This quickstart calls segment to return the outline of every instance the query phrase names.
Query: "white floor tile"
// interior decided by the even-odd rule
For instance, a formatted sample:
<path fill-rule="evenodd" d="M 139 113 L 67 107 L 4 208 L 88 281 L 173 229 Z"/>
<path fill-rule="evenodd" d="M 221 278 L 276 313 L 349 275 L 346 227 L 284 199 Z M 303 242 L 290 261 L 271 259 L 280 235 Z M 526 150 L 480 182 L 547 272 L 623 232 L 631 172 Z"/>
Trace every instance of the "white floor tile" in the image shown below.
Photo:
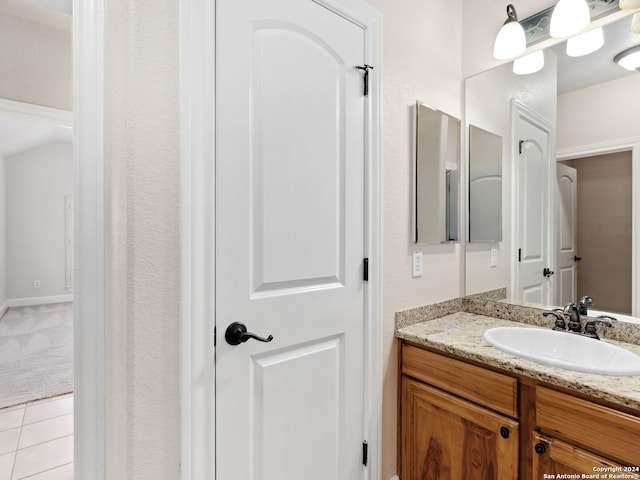
<path fill-rule="evenodd" d="M 17 451 L 12 480 L 17 480 L 61 466 L 68 464 L 73 462 L 73 435 L 69 436 L 25 448 Z"/>
<path fill-rule="evenodd" d="M 13 409 L 6 411 L 0 411 L 0 431 L 3 431 L 18 427 L 22 425 L 25 409 L 24 406 L 18 409 Z"/>
<path fill-rule="evenodd" d="M 20 449 L 73 434 L 74 430 L 73 414 L 69 414 L 23 426 L 19 441 L 18 448 Z"/>
<path fill-rule="evenodd" d="M 0 480 L 10 480 L 14 461 L 15 455 L 15 451 L 10 453 L 6 454 L 0 456 Z"/>
<path fill-rule="evenodd" d="M 73 413 L 73 396 L 67 396 L 52 400 L 27 406 L 23 423 L 25 425 L 52 418 Z"/>
<path fill-rule="evenodd" d="M 0 454 L 8 453 L 16 450 L 20 433 L 20 428 L 14 428 L 14 429 L 3 431 L 5 432 L 0 432 Z"/>
<path fill-rule="evenodd" d="M 74 470 L 73 463 L 72 463 L 59 467 L 31 476 L 25 478 L 25 480 L 74 480 Z"/>

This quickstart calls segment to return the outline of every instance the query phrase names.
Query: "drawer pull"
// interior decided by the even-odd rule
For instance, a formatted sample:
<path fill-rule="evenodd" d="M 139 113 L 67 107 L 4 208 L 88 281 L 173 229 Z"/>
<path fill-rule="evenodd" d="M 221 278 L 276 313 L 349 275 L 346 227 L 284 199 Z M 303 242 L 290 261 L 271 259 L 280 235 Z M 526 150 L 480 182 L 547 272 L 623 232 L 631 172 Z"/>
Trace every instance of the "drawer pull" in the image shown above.
<path fill-rule="evenodd" d="M 546 448 L 545 444 L 541 443 L 539 443 L 535 445 L 535 452 L 539 455 L 541 455 L 545 453 L 546 452 Z"/>
<path fill-rule="evenodd" d="M 510 431 L 509 428 L 503 426 L 503 427 L 500 428 L 500 433 L 501 435 L 504 439 L 508 439 L 510 435 Z"/>

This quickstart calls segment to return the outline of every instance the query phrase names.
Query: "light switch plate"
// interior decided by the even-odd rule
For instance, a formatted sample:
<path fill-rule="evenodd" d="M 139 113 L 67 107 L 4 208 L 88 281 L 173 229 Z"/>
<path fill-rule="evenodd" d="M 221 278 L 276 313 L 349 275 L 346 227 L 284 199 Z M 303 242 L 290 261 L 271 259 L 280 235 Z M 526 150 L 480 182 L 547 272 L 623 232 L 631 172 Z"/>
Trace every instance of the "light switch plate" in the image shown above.
<path fill-rule="evenodd" d="M 497 267 L 498 261 L 498 250 L 496 247 L 492 247 L 490 251 L 490 267 Z"/>
<path fill-rule="evenodd" d="M 414 278 L 423 276 L 423 251 L 413 251 L 412 258 L 412 275 Z"/>

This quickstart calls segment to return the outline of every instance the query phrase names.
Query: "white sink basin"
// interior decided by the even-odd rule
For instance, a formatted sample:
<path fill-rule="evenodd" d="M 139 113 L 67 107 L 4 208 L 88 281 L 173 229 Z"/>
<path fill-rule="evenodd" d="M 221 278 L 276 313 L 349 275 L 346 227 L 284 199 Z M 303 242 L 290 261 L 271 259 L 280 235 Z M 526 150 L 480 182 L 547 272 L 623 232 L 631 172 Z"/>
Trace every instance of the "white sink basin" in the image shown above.
<path fill-rule="evenodd" d="M 564 332 L 536 328 L 500 327 L 487 330 L 484 334 L 484 339 L 490 344 L 504 352 L 539 363 L 570 370 L 607 375 L 640 375 L 640 356 L 624 349 L 602 341 Z"/>

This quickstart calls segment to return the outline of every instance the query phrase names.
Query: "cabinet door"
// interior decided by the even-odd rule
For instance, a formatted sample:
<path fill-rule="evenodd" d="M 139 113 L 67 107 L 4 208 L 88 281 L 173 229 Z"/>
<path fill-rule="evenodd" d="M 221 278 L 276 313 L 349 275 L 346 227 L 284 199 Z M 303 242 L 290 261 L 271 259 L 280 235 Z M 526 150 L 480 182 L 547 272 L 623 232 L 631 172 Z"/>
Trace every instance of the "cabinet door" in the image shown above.
<path fill-rule="evenodd" d="M 590 478 L 589 475 L 599 475 L 597 469 L 601 467 L 620 467 L 620 465 L 614 462 L 567 443 L 533 432 L 535 453 L 533 455 L 533 480 L 557 477 L 558 474 L 579 475 L 575 478 Z M 600 477 L 605 478 L 601 473 Z M 600 478 L 595 476 L 591 478 Z"/>
<path fill-rule="evenodd" d="M 456 480 L 463 479 L 486 480 L 516 480 L 518 476 L 518 422 L 403 376 L 402 381 L 401 416 L 401 479 L 406 480 Z"/>

